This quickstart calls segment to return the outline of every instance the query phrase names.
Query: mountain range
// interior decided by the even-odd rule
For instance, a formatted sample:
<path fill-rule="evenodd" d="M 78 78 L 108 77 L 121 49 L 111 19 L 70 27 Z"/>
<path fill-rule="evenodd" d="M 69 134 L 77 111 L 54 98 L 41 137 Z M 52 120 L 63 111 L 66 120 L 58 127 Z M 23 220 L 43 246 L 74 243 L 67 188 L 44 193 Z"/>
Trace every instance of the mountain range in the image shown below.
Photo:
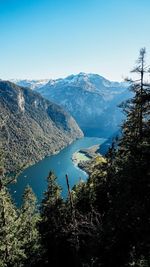
<path fill-rule="evenodd" d="M 14 82 L 25 87 L 28 87 L 39 92 L 42 96 L 60 105 L 61 106 L 74 117 L 80 127 L 83 131 L 86 136 L 99 136 L 108 137 L 118 130 L 122 121 L 124 117 L 122 112 L 118 107 L 119 104 L 129 98 L 131 94 L 128 89 L 128 84 L 123 82 L 122 83 L 116 82 L 112 82 L 97 74 L 88 74 L 82 72 L 76 75 L 71 75 L 67 77 L 54 80 L 44 80 L 40 81 L 36 80 L 18 80 Z"/>
<path fill-rule="evenodd" d="M 0 142 L 1 146 L 0 148 L 4 154 L 4 164 L 7 172 L 16 170 L 19 165 L 27 165 L 38 161 L 47 155 L 51 155 L 56 153 L 69 144 L 74 140 L 83 136 L 82 132 L 73 118 L 61 107 L 45 99 L 38 93 L 27 88 L 20 87 L 13 83 L 6 81 L 0 81 Z"/>

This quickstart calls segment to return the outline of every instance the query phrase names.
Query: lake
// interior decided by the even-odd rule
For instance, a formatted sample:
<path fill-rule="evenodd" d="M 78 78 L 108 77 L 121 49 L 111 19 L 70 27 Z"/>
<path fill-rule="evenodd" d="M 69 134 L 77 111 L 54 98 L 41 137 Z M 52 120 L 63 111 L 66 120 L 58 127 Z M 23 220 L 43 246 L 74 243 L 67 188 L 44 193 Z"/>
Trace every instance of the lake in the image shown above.
<path fill-rule="evenodd" d="M 58 184 L 63 188 L 62 194 L 63 198 L 67 196 L 67 189 L 65 175 L 68 174 L 70 186 L 72 187 L 80 181 L 80 179 L 86 180 L 89 176 L 87 174 L 76 166 L 74 164 L 72 161 L 72 156 L 74 152 L 83 148 L 87 148 L 91 146 L 104 143 L 107 139 L 95 137 L 85 137 L 75 141 L 70 145 L 62 150 L 58 154 L 48 157 L 47 157 L 42 160 L 34 165 L 27 168 L 20 174 L 16 183 L 9 186 L 10 192 L 17 206 L 21 206 L 22 195 L 26 186 L 29 185 L 31 186 L 39 202 L 43 197 L 43 193 L 46 189 L 47 185 L 46 178 L 50 170 L 54 171 L 58 179 Z"/>

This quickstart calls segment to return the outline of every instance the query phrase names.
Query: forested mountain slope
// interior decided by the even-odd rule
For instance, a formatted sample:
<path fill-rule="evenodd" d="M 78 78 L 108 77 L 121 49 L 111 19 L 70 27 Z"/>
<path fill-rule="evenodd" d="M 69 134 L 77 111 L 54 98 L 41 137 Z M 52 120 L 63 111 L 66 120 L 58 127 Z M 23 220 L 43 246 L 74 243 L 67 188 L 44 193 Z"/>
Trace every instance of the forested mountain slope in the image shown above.
<path fill-rule="evenodd" d="M 3 150 L 5 161 L 5 166 L 6 170 L 14 171 L 17 167 L 18 164 L 23 164 L 32 163 L 41 159 L 45 156 L 53 154 L 65 147 L 74 140 L 83 136 L 82 132 L 73 118 L 59 106 L 43 98 L 41 95 L 26 88 L 20 87 L 10 82 L 0 81 L 0 128 L 1 126 L 0 137 L 1 149 Z"/>

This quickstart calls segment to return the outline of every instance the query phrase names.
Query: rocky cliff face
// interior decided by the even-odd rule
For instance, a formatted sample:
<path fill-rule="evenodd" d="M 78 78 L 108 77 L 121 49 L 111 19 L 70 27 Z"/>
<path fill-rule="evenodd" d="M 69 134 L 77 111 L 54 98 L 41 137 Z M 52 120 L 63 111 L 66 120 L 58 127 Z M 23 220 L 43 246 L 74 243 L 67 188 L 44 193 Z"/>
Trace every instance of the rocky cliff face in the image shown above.
<path fill-rule="evenodd" d="M 0 141 L 1 149 L 4 153 L 4 163 L 7 171 L 15 171 L 20 164 L 28 164 L 33 163 L 41 159 L 45 156 L 54 154 L 69 144 L 74 140 L 83 136 L 82 132 L 73 118 L 59 106 L 45 99 L 37 93 L 26 88 L 20 87 L 10 82 L 0 81 Z"/>

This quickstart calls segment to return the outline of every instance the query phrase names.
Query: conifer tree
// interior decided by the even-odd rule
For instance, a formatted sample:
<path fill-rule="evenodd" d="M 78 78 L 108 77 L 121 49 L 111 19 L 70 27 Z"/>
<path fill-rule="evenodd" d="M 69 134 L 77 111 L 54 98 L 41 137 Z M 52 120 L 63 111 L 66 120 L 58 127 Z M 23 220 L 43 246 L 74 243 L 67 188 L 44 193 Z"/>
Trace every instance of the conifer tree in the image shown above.
<path fill-rule="evenodd" d="M 130 88 L 134 94 L 133 98 L 122 105 L 123 109 L 126 114 L 126 120 L 122 127 L 122 136 L 115 152 L 111 153 L 111 160 L 108 155 L 108 163 L 111 162 L 111 169 L 108 165 L 108 184 L 109 192 L 110 208 L 104 219 L 104 242 L 106 246 L 104 250 L 104 261 L 107 266 L 128 266 L 130 255 L 134 248 L 136 257 L 135 259 L 136 263 L 143 256 L 147 262 L 149 258 L 150 235 L 149 231 L 150 227 L 150 175 L 150 126 L 150 84 L 144 79 L 148 70 L 145 63 L 145 49 L 141 49 L 139 58 L 136 66 L 132 72 L 136 73 L 139 76 L 137 80 L 130 80 Z"/>
<path fill-rule="evenodd" d="M 53 172 L 50 172 L 47 178 L 48 187 L 46 192 L 44 194 L 44 198 L 42 201 L 41 210 L 40 208 L 41 214 L 41 221 L 39 227 L 41 235 L 42 243 L 45 252 L 44 254 L 44 258 L 43 265 L 45 260 L 45 266 L 51 264 L 52 266 L 56 266 L 60 256 L 58 251 L 59 251 L 58 247 L 59 247 L 58 243 L 59 243 L 58 237 L 62 229 L 63 211 L 63 201 L 61 197 L 61 190 L 56 181 L 57 178 Z"/>
<path fill-rule="evenodd" d="M 138 155 L 141 157 L 142 149 L 143 145 L 142 144 L 146 142 L 148 145 L 149 138 L 148 140 L 149 127 L 150 119 L 149 121 L 150 105 L 150 85 L 145 78 L 146 74 L 150 72 L 145 62 L 145 57 L 146 51 L 143 47 L 140 51 L 140 55 L 136 67 L 132 71 L 132 73 L 136 73 L 139 76 L 137 80 L 133 80 L 129 79 L 130 86 L 130 90 L 134 93 L 134 97 L 123 104 L 122 105 L 124 111 L 126 115 L 126 120 L 122 128 L 123 133 L 121 142 L 120 146 L 122 150 L 119 151 L 123 152 L 125 149 L 125 154 L 129 154 L 135 157 Z"/>
<path fill-rule="evenodd" d="M 14 205 L 13 204 L 10 196 L 6 188 L 2 186 L 0 192 L 0 266 L 3 267 L 13 267 L 22 266 L 22 261 L 25 255 L 24 256 L 24 251 L 21 247 L 21 242 L 19 241 L 18 234 L 18 226 L 19 224 L 18 219 L 18 215 Z"/>
<path fill-rule="evenodd" d="M 20 226 L 19 231 L 19 237 L 21 242 L 21 246 L 23 249 L 25 254 L 24 265 L 25 266 L 36 266 L 39 257 L 40 249 L 40 240 L 37 225 L 39 221 L 39 215 L 37 211 L 36 201 L 37 203 L 37 201 L 35 196 L 32 190 L 29 186 L 27 186 L 24 192 L 23 197 L 23 202 L 22 206 L 20 210 L 19 222 Z"/>

